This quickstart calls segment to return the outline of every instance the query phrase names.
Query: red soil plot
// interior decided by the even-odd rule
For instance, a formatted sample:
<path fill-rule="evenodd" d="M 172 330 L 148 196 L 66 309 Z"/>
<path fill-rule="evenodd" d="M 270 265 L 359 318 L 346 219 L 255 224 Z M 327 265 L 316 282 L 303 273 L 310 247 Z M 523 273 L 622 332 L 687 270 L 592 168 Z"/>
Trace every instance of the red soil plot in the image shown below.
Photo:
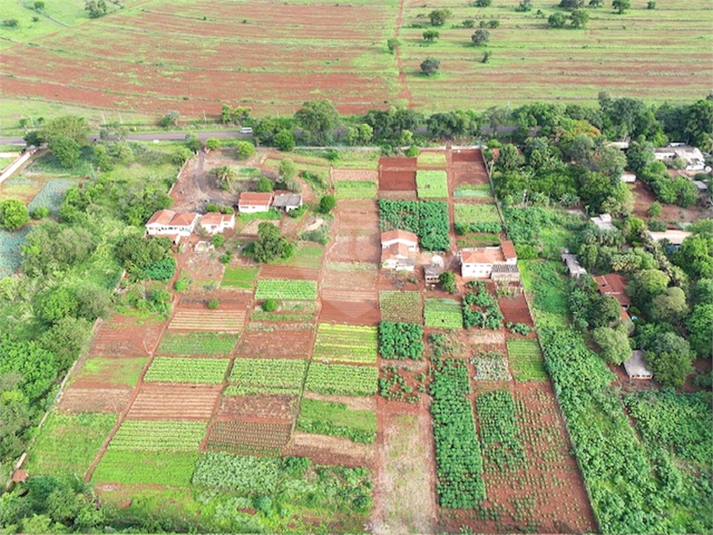
<path fill-rule="evenodd" d="M 380 167 L 379 174 L 379 191 L 410 191 L 416 189 L 416 170 L 410 170 L 384 169 Z"/>
<path fill-rule="evenodd" d="M 82 389 L 70 387 L 66 390 L 61 399 L 59 405 L 59 411 L 69 413 L 100 412 L 120 412 L 125 409 L 129 401 L 132 389 L 127 387 L 123 388 L 107 389 Z"/>
<path fill-rule="evenodd" d="M 251 301 L 251 293 L 236 292 L 230 289 L 225 290 L 212 290 L 209 292 L 196 291 L 180 295 L 179 307 L 183 309 L 205 309 L 207 301 L 212 298 L 218 299 L 220 303 L 220 309 L 231 310 L 246 310 Z"/>
<path fill-rule="evenodd" d="M 132 404 L 126 417 L 130 419 L 151 420 L 208 420 L 211 416 L 219 398 L 221 390 L 221 386 L 185 385 L 171 385 L 143 384 L 140 388 L 138 395 Z"/>
<path fill-rule="evenodd" d="M 357 444 L 348 439 L 321 435 L 315 435 L 296 431 L 293 435 L 293 441 L 283 453 L 287 455 L 308 457 L 318 464 L 329 465 L 339 465 L 349 467 L 368 467 L 374 469 L 376 462 L 376 448 L 374 444 Z"/>
<path fill-rule="evenodd" d="M 371 200 L 349 201 L 339 201 L 336 214 L 338 218 L 338 233 L 342 235 L 369 234 L 379 233 L 378 220 L 378 210 L 376 202 Z"/>
<path fill-rule="evenodd" d="M 344 236 L 338 235 L 330 245 L 327 255 L 327 261 L 344 262 L 359 262 L 380 263 L 381 248 L 378 234 L 370 236 Z"/>
<path fill-rule="evenodd" d="M 527 304 L 523 295 L 521 294 L 517 294 L 511 297 L 500 297 L 498 300 L 498 304 L 504 317 L 504 322 L 521 323 L 525 324 L 534 329 L 534 323 L 531 317 Z"/>
<path fill-rule="evenodd" d="M 413 157 L 383 157 L 379 159 L 379 169 L 394 170 L 392 169 L 403 170 L 410 170 L 415 171 L 417 167 L 417 158 Z"/>
<path fill-rule="evenodd" d="M 217 421 L 209 428 L 205 450 L 222 451 L 240 454 L 250 454 L 279 455 L 281 451 L 288 443 L 291 436 L 292 422 L 278 422 L 242 420 L 232 420 L 228 421 Z"/>
<path fill-rule="evenodd" d="M 327 289 L 350 292 L 368 291 L 372 290 L 376 287 L 377 277 L 376 267 L 372 270 L 346 271 L 327 269 L 324 270 L 321 283 L 323 297 L 327 297 Z M 333 297 L 337 299 L 341 299 L 341 297 Z"/>
<path fill-rule="evenodd" d="M 313 343 L 314 333 L 313 329 L 289 330 L 279 330 L 279 324 L 270 330 L 260 331 L 245 331 L 235 352 L 236 357 L 269 358 L 306 358 L 310 355 Z"/>
<path fill-rule="evenodd" d="M 415 189 L 413 190 L 398 190 L 390 191 L 380 190 L 379 195 L 379 199 L 394 200 L 411 200 L 415 201 L 419 198 Z"/>
<path fill-rule="evenodd" d="M 318 269 L 289 266 L 273 265 L 267 264 L 260 267 L 259 277 L 265 279 L 276 279 L 299 280 L 317 280 L 319 275 L 319 271 Z"/>
<path fill-rule="evenodd" d="M 160 337 L 164 324 L 149 320 L 139 320 L 134 317 L 128 316 L 114 315 L 100 325 L 97 333 L 91 342 L 89 354 L 96 356 L 106 356 L 127 357 L 148 356 L 156 345 Z"/>
<path fill-rule="evenodd" d="M 219 332 L 238 333 L 242 331 L 245 322 L 246 314 L 246 310 L 216 310 L 185 308 L 178 308 L 168 327 L 170 330 Z"/>
<path fill-rule="evenodd" d="M 222 398 L 219 411 L 216 417 L 219 420 L 231 420 L 245 418 L 284 420 L 293 421 L 297 414 L 299 405 L 299 397 L 295 395 L 273 394 L 226 396 Z"/>
<path fill-rule="evenodd" d="M 378 301 L 331 301 L 323 300 L 319 318 L 319 322 L 333 322 L 354 325 L 377 325 L 380 320 L 380 315 Z"/>
<path fill-rule="evenodd" d="M 479 149 L 456 149 L 451 151 L 451 157 L 453 163 L 479 163 L 483 164 L 484 162 L 481 150 Z"/>

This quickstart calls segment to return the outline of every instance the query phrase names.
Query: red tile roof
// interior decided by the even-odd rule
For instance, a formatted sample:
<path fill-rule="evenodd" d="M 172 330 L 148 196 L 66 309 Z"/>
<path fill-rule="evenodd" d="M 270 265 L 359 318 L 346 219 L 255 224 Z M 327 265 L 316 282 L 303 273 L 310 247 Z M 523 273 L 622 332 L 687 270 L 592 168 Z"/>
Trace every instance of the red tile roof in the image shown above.
<path fill-rule="evenodd" d="M 271 203 L 273 194 L 268 192 L 269 193 L 251 192 L 244 192 L 240 194 L 238 206 L 269 206 Z"/>
<path fill-rule="evenodd" d="M 622 275 L 613 273 L 600 276 L 595 276 L 594 279 L 598 286 L 599 292 L 604 295 L 609 295 L 617 299 L 618 302 L 625 307 L 630 305 L 630 298 L 625 294 L 626 280 Z"/>
<path fill-rule="evenodd" d="M 501 243 L 502 252 L 506 260 L 517 259 L 517 254 L 513 242 L 509 240 L 506 240 Z"/>
<path fill-rule="evenodd" d="M 174 211 L 168 210 L 159 210 L 153 214 L 147 223 L 147 225 L 153 225 L 168 226 L 176 214 Z"/>
<path fill-rule="evenodd" d="M 415 258 L 416 254 L 414 251 L 409 251 L 409 247 L 407 245 L 400 243 L 395 243 L 382 250 L 382 254 L 381 258 L 382 262 L 392 259 L 405 258 Z"/>
<path fill-rule="evenodd" d="M 194 222 L 198 214 L 196 213 L 177 213 L 170 222 L 170 226 L 176 227 L 180 226 L 184 226 L 188 227 Z"/>
<path fill-rule="evenodd" d="M 208 213 L 207 213 L 202 216 L 201 221 L 201 226 L 208 226 L 213 225 L 218 226 L 224 223 L 228 223 L 234 218 L 234 214 Z"/>
<path fill-rule="evenodd" d="M 402 230 L 393 230 L 391 231 L 383 232 L 381 235 L 381 241 L 382 243 L 394 240 L 401 240 L 418 244 L 418 239 L 417 235 L 411 232 L 406 231 Z"/>
<path fill-rule="evenodd" d="M 466 250 L 462 251 L 461 256 L 462 263 L 467 264 L 491 264 L 499 262 L 504 262 L 505 258 L 500 247 L 488 247 L 486 248 L 477 248 L 470 250 Z"/>

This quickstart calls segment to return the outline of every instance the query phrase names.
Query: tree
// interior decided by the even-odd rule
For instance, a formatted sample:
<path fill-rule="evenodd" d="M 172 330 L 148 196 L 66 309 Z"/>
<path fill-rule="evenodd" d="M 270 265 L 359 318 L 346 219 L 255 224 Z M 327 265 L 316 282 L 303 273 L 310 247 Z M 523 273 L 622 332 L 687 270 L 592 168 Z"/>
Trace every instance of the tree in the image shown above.
<path fill-rule="evenodd" d="M 474 28 L 475 24 L 475 21 L 472 19 L 465 19 L 464 21 L 463 19 L 462 26 L 464 28 Z"/>
<path fill-rule="evenodd" d="M 689 342 L 693 351 L 701 358 L 710 358 L 713 350 L 713 304 L 709 301 L 705 302 L 701 300 L 701 304 L 696 305 L 686 324 L 689 334 Z"/>
<path fill-rule="evenodd" d="M 98 18 L 103 16 L 107 14 L 108 8 L 106 0 L 85 0 L 85 9 L 88 13 L 90 18 Z"/>
<path fill-rule="evenodd" d="M 76 318 L 68 316 L 61 319 L 40 335 L 38 342 L 43 348 L 54 355 L 61 368 L 69 368 L 73 362 L 85 347 L 91 333 L 92 324 L 86 318 Z M 104 290 L 105 295 L 109 293 Z"/>
<path fill-rule="evenodd" d="M 551 28 L 564 28 L 567 22 L 567 17 L 561 12 L 556 12 L 549 16 L 548 21 L 548 26 Z"/>
<path fill-rule="evenodd" d="M 614 297 L 606 295 L 597 295 L 591 300 L 587 315 L 587 320 L 589 325 L 593 327 L 604 327 L 608 326 L 613 322 L 619 320 L 621 313 L 621 307 L 619 303 Z"/>
<path fill-rule="evenodd" d="M 232 113 L 231 109 L 229 105 L 223 104 L 221 107 L 221 112 L 220 119 L 221 123 L 226 124 L 232 120 Z"/>
<path fill-rule="evenodd" d="M 294 162 L 290 159 L 284 159 L 280 161 L 279 169 L 279 173 L 282 178 L 286 180 L 289 180 L 295 177 L 297 174 L 298 169 Z"/>
<path fill-rule="evenodd" d="M 439 30 L 430 29 L 428 29 L 423 32 L 423 39 L 428 42 L 432 42 L 437 39 L 438 39 L 440 35 L 438 31 Z"/>
<path fill-rule="evenodd" d="M 475 0 L 473 4 L 476 7 L 487 7 L 491 6 L 492 2 L 492 0 Z"/>
<path fill-rule="evenodd" d="M 690 299 L 693 304 L 702 304 L 713 303 L 713 278 L 705 278 L 697 281 L 690 289 Z"/>
<path fill-rule="evenodd" d="M 652 218 L 658 217 L 660 216 L 662 212 L 662 208 L 661 204 L 657 201 L 654 201 L 649 207 L 647 210 L 647 215 Z"/>
<path fill-rule="evenodd" d="M 658 321 L 665 321 L 674 324 L 680 323 L 688 313 L 688 307 L 685 294 L 681 288 L 677 287 L 665 288 L 664 292 L 653 298 L 650 308 L 650 314 L 653 320 Z"/>
<path fill-rule="evenodd" d="M 79 304 L 76 295 L 68 288 L 64 286 L 57 286 L 44 293 L 39 295 L 35 304 L 35 310 L 38 317 L 46 323 L 50 325 L 55 323 L 66 317 L 77 317 Z"/>
<path fill-rule="evenodd" d="M 159 126 L 166 128 L 173 126 L 177 128 L 180 115 L 178 111 L 170 111 L 164 115 L 159 121 Z"/>
<path fill-rule="evenodd" d="M 252 112 L 252 108 L 248 106 L 237 106 L 232 113 L 232 117 L 233 121 L 241 125 L 249 120 Z"/>
<path fill-rule="evenodd" d="M 616 11 L 617 9 L 618 14 L 622 14 L 628 9 L 631 7 L 631 1 L 629 0 L 613 0 L 612 5 L 612 6 Z"/>
<path fill-rule="evenodd" d="M 393 54 L 400 44 L 399 40 L 395 38 L 389 38 L 387 41 L 387 48 L 391 54 Z"/>
<path fill-rule="evenodd" d="M 531 11 L 533 7 L 532 4 L 532 0 L 521 0 L 520 4 L 517 5 L 515 9 L 516 12 L 527 12 Z"/>
<path fill-rule="evenodd" d="M 0 227 L 10 231 L 16 230 L 23 226 L 29 219 L 29 212 L 26 206 L 19 199 L 8 199 L 0 201 Z"/>
<path fill-rule="evenodd" d="M 575 9 L 570 16 L 570 22 L 572 27 L 576 29 L 580 29 L 585 27 L 588 22 L 590 17 L 588 11 L 581 9 Z"/>
<path fill-rule="evenodd" d="M 487 44 L 490 38 L 490 34 L 487 30 L 479 29 L 471 35 L 471 40 L 475 46 L 482 46 Z"/>
<path fill-rule="evenodd" d="M 255 146 L 251 143 L 247 141 L 237 141 L 236 148 L 238 159 L 243 160 L 249 158 L 255 154 Z"/>
<path fill-rule="evenodd" d="M 444 290 L 452 294 L 457 292 L 456 279 L 455 274 L 451 271 L 445 271 L 439 275 L 439 282 Z"/>
<path fill-rule="evenodd" d="M 430 20 L 432 26 L 443 26 L 448 18 L 453 14 L 449 9 L 438 9 L 430 12 L 428 16 Z"/>
<path fill-rule="evenodd" d="M 274 137 L 274 143 L 276 147 L 280 150 L 285 152 L 290 151 L 294 148 L 296 144 L 294 135 L 291 130 L 282 130 Z"/>
<path fill-rule="evenodd" d="M 276 300 L 272 299 L 268 299 L 263 303 L 262 308 L 265 312 L 270 312 L 275 311 L 278 307 Z"/>
<path fill-rule="evenodd" d="M 334 196 L 329 195 L 325 195 L 320 199 L 320 203 L 319 210 L 321 213 L 326 214 L 330 213 L 332 209 L 336 206 L 336 200 Z"/>
<path fill-rule="evenodd" d="M 238 178 L 238 174 L 237 170 L 233 167 L 229 166 L 222 166 L 214 169 L 213 172 L 216 178 L 217 183 L 220 188 L 227 191 Z"/>
<path fill-rule="evenodd" d="M 652 0 L 649 0 L 647 3 L 647 9 L 652 10 L 656 9 L 656 2 Z"/>
<path fill-rule="evenodd" d="M 713 278 L 713 237 L 695 234 L 685 238 L 679 251 L 674 254 L 673 259 L 675 264 L 681 267 L 693 278 Z"/>
<path fill-rule="evenodd" d="M 286 259 L 290 257 L 294 250 L 294 246 L 281 236 L 279 228 L 269 222 L 261 222 L 258 227 L 258 239 L 253 245 L 253 256 L 256 261 L 264 263 L 277 259 Z"/>
<path fill-rule="evenodd" d="M 197 152 L 203 147 L 198 137 L 195 133 L 187 133 L 184 138 L 185 143 L 187 148 L 193 152 Z"/>
<path fill-rule="evenodd" d="M 505 172 L 517 170 L 522 166 L 523 161 L 516 146 L 512 144 L 505 144 L 500 150 L 495 165 L 498 170 Z"/>
<path fill-rule="evenodd" d="M 77 116 L 67 115 L 59 117 L 48 122 L 41 130 L 41 134 L 44 139 L 51 140 L 53 137 L 62 136 L 68 137 L 75 141 L 80 147 L 88 144 L 87 136 L 89 132 L 89 128 L 85 118 Z"/>
<path fill-rule="evenodd" d="M 627 163 L 627 167 L 633 171 L 637 175 L 638 175 L 655 160 L 654 146 L 648 142 L 643 142 L 639 143 L 634 141 L 630 145 L 626 153 Z"/>
<path fill-rule="evenodd" d="M 44 10 L 45 6 L 45 2 L 42 0 L 35 0 L 33 3 L 33 9 L 38 12 Z"/>
<path fill-rule="evenodd" d="M 216 150 L 221 147 L 220 146 L 220 140 L 216 138 L 208 138 L 206 141 L 206 148 L 210 150 Z"/>
<path fill-rule="evenodd" d="M 35 341 L 26 342 L 14 341 L 7 336 L 1 336 L 0 341 L 0 377 L 4 377 L 13 373 L 19 376 L 17 386 L 31 403 L 42 397 L 50 388 L 57 375 L 58 367 L 54 355 L 45 350 Z"/>
<path fill-rule="evenodd" d="M 350 145 L 361 146 L 365 146 L 372 142 L 374 133 L 373 129 L 369 124 L 363 123 L 356 126 L 349 126 L 347 133 L 347 140 Z"/>
<path fill-rule="evenodd" d="M 440 67 L 440 60 L 437 59 L 429 55 L 420 65 L 421 70 L 424 75 L 429 76 L 437 73 Z"/>
<path fill-rule="evenodd" d="M 559 7 L 564 9 L 573 10 L 578 9 L 584 7 L 585 0 L 560 0 Z"/>
<path fill-rule="evenodd" d="M 261 192 L 269 192 L 273 191 L 273 182 L 269 178 L 265 177 L 261 177 L 258 181 L 256 187 L 256 191 Z"/>
<path fill-rule="evenodd" d="M 2 25 L 6 27 L 14 28 L 18 27 L 19 23 L 18 19 L 14 18 L 10 18 L 12 19 L 6 19 L 2 21 Z"/>
<path fill-rule="evenodd" d="M 628 337 L 628 328 L 624 325 L 620 325 L 615 329 L 608 327 L 597 327 L 592 333 L 592 337 L 600 349 L 603 358 L 607 361 L 618 365 L 629 359 L 632 355 L 632 351 Z"/>
<path fill-rule="evenodd" d="M 634 274 L 627 287 L 627 293 L 641 306 L 646 306 L 655 297 L 663 293 L 668 285 L 670 279 L 668 275 L 662 271 L 653 269 L 639 271 Z"/>
<path fill-rule="evenodd" d="M 673 332 L 663 332 L 655 335 L 651 343 L 645 348 L 647 360 L 656 380 L 664 385 L 679 387 L 683 386 L 687 376 L 694 371 L 691 364 L 693 357 L 689 343 L 679 335 Z"/>
<path fill-rule="evenodd" d="M 81 154 L 81 150 L 79 144 L 73 139 L 67 136 L 61 135 L 50 137 L 48 147 L 53 154 L 57 159 L 61 166 L 67 168 L 73 168 L 78 164 Z"/>
<path fill-rule="evenodd" d="M 331 101 L 324 99 L 316 99 L 304 103 L 302 108 L 295 113 L 294 117 L 297 122 L 307 133 L 311 140 L 319 144 L 325 144 L 331 137 L 332 130 L 339 124 L 339 115 Z"/>
<path fill-rule="evenodd" d="M 488 63 L 492 55 L 491 51 L 487 50 L 484 53 L 483 57 L 481 59 L 481 63 Z"/>

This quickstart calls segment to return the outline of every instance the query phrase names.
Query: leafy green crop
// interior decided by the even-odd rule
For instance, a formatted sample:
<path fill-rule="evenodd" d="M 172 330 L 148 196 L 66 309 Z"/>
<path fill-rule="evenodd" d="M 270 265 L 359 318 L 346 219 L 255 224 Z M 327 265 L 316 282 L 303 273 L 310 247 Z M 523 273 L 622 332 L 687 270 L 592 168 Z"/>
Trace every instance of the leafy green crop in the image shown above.
<path fill-rule="evenodd" d="M 370 366 L 354 366 L 335 364 L 325 364 L 313 362 L 310 365 L 305 386 L 306 390 L 317 393 L 328 394 L 362 396 L 367 396 L 375 394 L 377 390 L 378 368 Z"/>
<path fill-rule="evenodd" d="M 380 224 L 381 231 L 395 230 L 399 229 L 409 231 L 418 235 L 421 247 L 426 250 L 439 251 L 449 251 L 450 247 L 448 208 L 445 202 L 439 201 L 394 201 L 382 199 L 378 201 Z"/>
<path fill-rule="evenodd" d="M 521 467 L 525 461 L 525 450 L 517 437 L 518 429 L 514 399 L 509 391 L 500 390 L 482 394 L 476 398 L 476 409 L 478 418 L 481 442 L 488 466 L 492 466 L 497 470 L 511 470 Z"/>
<path fill-rule="evenodd" d="M 386 359 L 409 359 L 418 360 L 422 358 L 424 346 L 423 341 L 423 328 L 420 324 L 383 321 L 379 325 L 379 351 L 382 357 Z"/>
<path fill-rule="evenodd" d="M 306 361 L 299 359 L 270 359 L 236 358 L 230 376 L 229 381 L 236 384 L 239 391 L 243 393 L 298 393 L 302 392 L 302 386 L 307 366 Z"/>
<path fill-rule="evenodd" d="M 503 317 L 498 305 L 497 299 L 490 295 L 484 282 L 474 280 L 475 284 L 469 282 L 468 285 L 475 286 L 463 296 L 463 323 L 465 328 L 477 327 L 496 330 L 501 328 Z"/>
<path fill-rule="evenodd" d="M 315 281 L 299 280 L 265 279 L 258 281 L 255 295 L 255 299 L 259 301 L 269 299 L 289 300 L 300 301 L 314 301 L 317 297 L 317 285 Z"/>
<path fill-rule="evenodd" d="M 156 421 L 124 420 L 109 444 L 109 449 L 131 451 L 173 452 L 178 451 L 197 451 L 206 431 L 206 423 L 191 421 Z"/>
<path fill-rule="evenodd" d="M 542 354 L 537 340 L 531 339 L 519 339 L 509 338 L 507 341 L 508 354 L 515 379 L 519 381 L 540 380 L 547 380 L 548 377 L 544 367 Z"/>
<path fill-rule="evenodd" d="M 238 339 L 237 336 L 229 334 L 205 333 L 179 333 L 167 331 L 164 335 L 157 351 L 158 354 L 177 355 L 230 355 Z"/>
<path fill-rule="evenodd" d="M 463 328 L 463 317 L 460 303 L 452 299 L 426 298 L 425 301 L 424 311 L 425 325 L 429 327 L 448 329 Z"/>
<path fill-rule="evenodd" d="M 423 315 L 422 311 L 423 307 L 420 292 L 412 291 L 402 291 L 384 290 L 379 293 L 379 300 L 381 316 L 382 320 L 387 321 L 414 323 L 423 324 Z"/>
<path fill-rule="evenodd" d="M 360 363 L 375 363 L 377 359 L 377 331 L 376 327 L 364 326 L 342 325 L 320 323 L 318 329 L 313 354 L 313 360 L 324 362 L 332 362 L 336 361 Z"/>
<path fill-rule="evenodd" d="M 199 358 L 155 357 L 143 380 L 149 382 L 182 383 L 218 384 L 222 382 L 229 363 L 229 359 Z"/>
<path fill-rule="evenodd" d="M 449 194 L 447 180 L 447 175 L 445 171 L 431 171 L 417 170 L 416 180 L 418 197 L 422 199 L 429 198 L 448 198 Z"/>

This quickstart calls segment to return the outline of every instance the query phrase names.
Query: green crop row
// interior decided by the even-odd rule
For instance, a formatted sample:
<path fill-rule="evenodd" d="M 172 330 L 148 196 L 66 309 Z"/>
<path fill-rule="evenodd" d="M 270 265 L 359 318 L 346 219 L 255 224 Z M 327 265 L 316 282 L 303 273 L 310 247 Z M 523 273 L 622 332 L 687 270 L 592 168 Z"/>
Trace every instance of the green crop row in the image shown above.
<path fill-rule="evenodd" d="M 377 331 L 376 327 L 364 326 L 340 325 L 321 323 L 318 327 L 313 354 L 313 359 L 323 361 L 336 361 L 362 363 L 375 363 L 377 359 Z"/>
<path fill-rule="evenodd" d="M 374 199 L 377 194 L 377 185 L 375 182 L 367 181 L 334 181 L 335 199 Z"/>
<path fill-rule="evenodd" d="M 314 301 L 317 297 L 317 286 L 315 281 L 298 280 L 268 279 L 258 280 L 255 299 L 259 301 L 269 299 L 273 299 L 299 301 Z"/>
<path fill-rule="evenodd" d="M 507 343 L 508 355 L 515 379 L 520 381 L 537 380 L 547 380 L 548 377 L 544 367 L 543 358 L 538 341 L 534 339 L 518 339 L 508 338 Z"/>
<path fill-rule="evenodd" d="M 474 198 L 487 198 L 491 197 L 490 188 L 490 184 L 462 184 L 456 188 L 453 194 L 453 198 L 465 198 L 469 197 Z"/>
<path fill-rule="evenodd" d="M 197 451 L 206 431 L 206 423 L 191 421 L 158 421 L 124 420 L 109 444 L 109 449 L 129 451 L 173 452 L 180 451 Z"/>
<path fill-rule="evenodd" d="M 229 382 L 237 384 L 239 390 L 243 392 L 297 393 L 301 392 L 307 365 L 306 360 L 296 359 L 268 359 L 246 358 L 236 358 L 230 375 Z"/>
<path fill-rule="evenodd" d="M 227 267 L 222 279 L 221 286 L 228 287 L 233 287 L 249 289 L 253 288 L 253 283 L 258 273 L 258 268 L 246 267 Z"/>
<path fill-rule="evenodd" d="M 321 401 L 304 398 L 302 402 L 300 414 L 297 426 L 298 430 L 306 432 L 347 438 L 358 443 L 373 443 L 376 437 L 377 426 L 376 415 L 370 411 L 349 409 L 346 404 Z"/>
<path fill-rule="evenodd" d="M 188 358 L 156 357 L 145 374 L 144 381 L 149 382 L 182 383 L 217 384 L 222 382 L 229 363 L 229 359 L 201 358 Z"/>
<path fill-rule="evenodd" d="M 312 392 L 326 394 L 361 396 L 370 396 L 377 392 L 378 368 L 370 366 L 354 366 L 335 364 L 326 364 L 311 362 L 307 376 L 305 389 Z"/>
<path fill-rule="evenodd" d="M 448 198 L 449 195 L 447 179 L 447 175 L 445 171 L 429 171 L 417 170 L 416 180 L 418 197 L 423 199 L 428 198 Z"/>
<path fill-rule="evenodd" d="M 501 471 L 519 468 L 525 463 L 525 451 L 518 438 L 518 429 L 515 402 L 510 392 L 501 390 L 486 393 L 479 396 L 476 400 L 476 409 L 478 417 L 480 436 L 484 456 L 487 460 L 489 466 Z"/>
<path fill-rule="evenodd" d="M 158 354 L 178 355 L 230 355 L 238 340 L 237 336 L 229 334 L 205 333 L 177 333 L 169 331 L 165 333 L 157 351 Z"/>
<path fill-rule="evenodd" d="M 424 311 L 425 325 L 429 327 L 449 329 L 459 328 L 463 328 L 463 319 L 461 305 L 458 301 L 450 299 L 426 298 L 425 301 Z"/>
<path fill-rule="evenodd" d="M 467 397 L 471 392 L 467 366 L 465 361 L 453 359 L 438 359 L 434 358 L 432 362 L 430 391 L 433 401 L 430 409 L 433 416 L 438 481 L 436 487 L 439 503 L 444 508 L 467 509 L 475 509 L 485 497 L 485 486 L 482 477 L 482 461 L 480 447 L 476 433 L 472 405 Z"/>
<path fill-rule="evenodd" d="M 102 457 L 92 477 L 92 483 L 113 483 L 131 485 L 158 485 L 184 487 L 189 486 L 198 455 L 197 451 L 189 453 L 185 452 L 142 452 L 108 449 Z"/>
<path fill-rule="evenodd" d="M 500 217 L 494 204 L 468 204 L 456 203 L 454 206 L 454 214 L 456 229 L 459 234 L 465 234 L 469 232 L 498 232 L 502 229 Z"/>

